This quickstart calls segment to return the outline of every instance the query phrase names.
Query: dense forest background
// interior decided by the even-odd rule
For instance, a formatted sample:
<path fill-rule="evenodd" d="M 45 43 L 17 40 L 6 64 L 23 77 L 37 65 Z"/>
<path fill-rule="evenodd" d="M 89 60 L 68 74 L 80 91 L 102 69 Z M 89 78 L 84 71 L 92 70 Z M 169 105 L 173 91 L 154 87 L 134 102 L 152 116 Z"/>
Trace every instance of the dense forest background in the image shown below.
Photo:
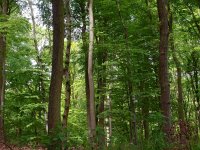
<path fill-rule="evenodd" d="M 0 144 L 6 149 L 12 149 L 12 144 L 19 147 L 28 146 L 35 150 L 39 146 L 50 150 L 63 149 L 78 149 L 147 150 L 161 150 L 165 149 L 200 150 L 200 23 L 200 2 L 196 0 L 97 0 L 43 0 L 0 0 Z"/>

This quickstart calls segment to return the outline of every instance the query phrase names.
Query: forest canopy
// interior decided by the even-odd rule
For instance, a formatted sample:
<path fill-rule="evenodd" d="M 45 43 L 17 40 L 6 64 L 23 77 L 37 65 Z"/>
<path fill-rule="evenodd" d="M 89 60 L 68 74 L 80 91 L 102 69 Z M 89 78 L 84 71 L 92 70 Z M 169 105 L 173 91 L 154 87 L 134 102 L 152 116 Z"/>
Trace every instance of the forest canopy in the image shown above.
<path fill-rule="evenodd" d="M 200 150 L 200 23 L 200 2 L 196 0 L 74 0 L 0 0 L 0 149 L 42 149 L 55 150 L 59 149 L 96 150 L 171 150 L 175 149 L 186 150 Z"/>

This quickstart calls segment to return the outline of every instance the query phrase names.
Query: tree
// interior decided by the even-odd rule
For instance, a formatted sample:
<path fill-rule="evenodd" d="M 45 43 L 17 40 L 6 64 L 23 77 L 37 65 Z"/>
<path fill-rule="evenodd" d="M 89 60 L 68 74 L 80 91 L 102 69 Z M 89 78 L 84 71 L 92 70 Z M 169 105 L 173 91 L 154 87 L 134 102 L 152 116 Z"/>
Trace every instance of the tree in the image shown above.
<path fill-rule="evenodd" d="M 4 134 L 3 129 L 4 131 L 3 123 L 4 125 L 3 118 L 3 106 L 5 95 L 4 96 L 5 92 L 5 70 L 6 54 L 6 32 L 4 31 L 5 32 L 0 32 L 0 141 L 3 140 L 4 140 Z M 3 0 L 1 3 L 0 8 L 0 16 L 2 16 L 4 22 L 5 21 L 6 21 L 8 13 L 8 2 L 7 0 Z"/>
<path fill-rule="evenodd" d="M 182 146 L 186 146 L 186 129 L 186 125 L 184 113 L 184 105 L 183 94 L 182 77 L 182 71 L 179 59 L 178 59 L 177 55 L 174 41 L 173 28 L 173 16 L 171 11 L 170 10 L 170 4 L 169 6 L 169 11 L 170 15 L 169 19 L 169 23 L 170 41 L 170 45 L 172 52 L 173 59 L 176 67 L 176 71 L 177 85 L 177 90 L 178 94 L 177 98 L 178 102 L 178 114 L 180 133 L 180 143 L 184 145 Z"/>
<path fill-rule="evenodd" d="M 48 126 L 49 134 L 50 134 L 55 130 L 56 126 L 60 125 L 61 121 L 61 113 L 60 109 L 61 105 L 61 92 L 63 73 L 63 57 L 64 37 L 64 5 L 63 0 L 54 0 L 52 1 L 53 13 L 53 47 L 52 66 L 52 70 L 50 88 L 49 98 L 48 113 Z"/>
<path fill-rule="evenodd" d="M 105 110 L 106 91 L 106 64 L 107 54 L 106 50 L 103 46 L 99 46 L 98 54 L 97 58 L 98 66 L 97 83 L 97 95 L 98 103 L 96 105 L 96 120 L 97 124 L 100 128 L 99 136 L 98 133 L 97 136 L 99 137 L 98 144 L 100 147 L 104 147 L 105 145 L 105 135 L 104 131 L 105 125 L 105 115 L 103 114 Z M 95 42 L 98 44 L 103 44 L 104 41 L 101 39 L 101 35 L 100 37 L 95 37 L 99 39 L 99 40 Z"/>
<path fill-rule="evenodd" d="M 88 114 L 89 120 L 88 118 L 89 124 L 89 138 L 91 142 L 93 148 L 94 146 L 96 135 L 96 125 L 95 108 L 95 102 L 94 97 L 95 99 L 94 90 L 93 72 L 93 56 L 94 38 L 94 25 L 93 8 L 93 0 L 89 0 L 89 8 L 88 6 L 89 14 L 89 42 L 88 59 L 88 77 L 89 93 L 89 97 L 88 102 L 89 106 L 88 110 Z"/>
<path fill-rule="evenodd" d="M 199 143 L 200 103 L 200 88 L 199 84 L 200 66 L 199 26 L 200 22 L 199 11 L 199 3 L 195 0 L 182 0 L 170 1 L 170 6 L 167 0 L 136 0 L 132 1 L 128 0 L 88 0 L 52 0 L 35 1 L 31 0 L 7 0 L 10 6 L 17 8 L 8 11 L 9 15 L 0 14 L 0 35 L 6 37 L 6 62 L 4 72 L 6 73 L 4 101 L 3 109 L 4 131 L 7 143 L 33 146 L 42 144 L 50 149 L 79 149 L 80 145 L 82 149 L 167 149 L 169 144 L 170 149 L 183 149 L 190 145 L 192 149 L 198 149 Z M 49 103 L 49 135 L 47 131 L 45 112 L 47 112 L 48 102 L 44 102 L 50 84 Z M 64 35 L 66 35 L 66 50 L 63 49 Z M 3 5 L 3 0 L 0 0 L 0 5 Z M 53 53 L 52 61 L 49 56 Z M 53 34 L 53 48 L 51 42 Z M 51 74 L 51 62 L 53 64 Z M 27 12 L 31 14 L 28 18 Z M 52 24 L 52 13 L 54 19 Z M 63 28 L 65 23 L 65 33 Z M 157 29 L 160 24 L 160 30 Z M 64 88 L 60 89 L 62 84 Z M 2 50 L 3 43 L 0 47 Z"/>
<path fill-rule="evenodd" d="M 38 41 L 37 37 L 36 26 L 35 16 L 33 8 L 33 2 L 30 0 L 28 0 L 28 4 L 31 12 L 32 30 L 33 40 L 35 49 L 37 54 L 36 58 L 37 62 L 37 66 L 40 71 L 39 80 L 39 93 L 41 93 L 41 96 L 40 97 L 43 102 L 47 101 L 46 100 L 45 93 L 46 93 L 44 85 L 44 80 L 43 80 L 44 78 L 43 73 L 44 69 L 44 65 L 43 65 L 41 53 L 42 53 L 39 49 Z"/>
<path fill-rule="evenodd" d="M 168 14 L 167 5 L 168 7 L 167 1 L 161 0 L 157 0 L 157 5 L 159 18 L 160 24 L 160 37 L 159 56 L 159 76 L 160 90 L 161 94 L 160 99 L 161 111 L 163 115 L 164 118 L 163 121 L 162 129 L 166 136 L 166 139 L 169 143 L 170 139 L 171 122 L 170 117 L 170 93 L 169 85 L 168 72 L 168 38 L 169 34 L 168 21 Z"/>
<path fill-rule="evenodd" d="M 67 127 L 67 123 L 69 111 L 70 103 L 71 90 L 70 81 L 70 57 L 71 45 L 71 41 L 72 35 L 71 34 L 72 30 L 71 19 L 70 0 L 66 0 L 66 20 L 67 36 L 67 44 L 65 60 L 65 71 L 64 69 L 65 75 L 65 81 L 66 79 L 65 88 L 65 107 L 63 117 L 63 123 L 62 121 L 63 127 L 67 128 L 65 127 Z"/>

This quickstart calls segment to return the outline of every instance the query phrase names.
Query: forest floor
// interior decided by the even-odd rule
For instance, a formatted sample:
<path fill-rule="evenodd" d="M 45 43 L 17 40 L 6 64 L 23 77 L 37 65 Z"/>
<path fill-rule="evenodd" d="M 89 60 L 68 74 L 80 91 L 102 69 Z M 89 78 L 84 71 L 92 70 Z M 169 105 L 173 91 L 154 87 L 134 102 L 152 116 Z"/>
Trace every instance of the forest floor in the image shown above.
<path fill-rule="evenodd" d="M 6 143 L 2 142 L 0 142 L 0 150 L 33 150 L 33 148 L 26 146 L 28 147 L 19 147 L 14 145 L 10 145 Z M 45 148 L 39 147 L 38 148 L 34 148 L 34 150 L 47 150 Z"/>

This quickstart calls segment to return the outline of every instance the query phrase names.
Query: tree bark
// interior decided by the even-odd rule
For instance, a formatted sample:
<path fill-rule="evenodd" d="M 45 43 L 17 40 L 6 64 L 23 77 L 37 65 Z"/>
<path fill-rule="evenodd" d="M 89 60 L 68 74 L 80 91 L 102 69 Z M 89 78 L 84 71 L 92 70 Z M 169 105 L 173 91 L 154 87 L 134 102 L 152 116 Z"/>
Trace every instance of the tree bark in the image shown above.
<path fill-rule="evenodd" d="M 96 133 L 96 125 L 95 108 L 95 102 L 94 89 L 93 72 L 93 57 L 94 33 L 94 25 L 93 8 L 93 0 L 89 0 L 89 8 L 88 6 L 89 14 L 89 43 L 88 60 L 88 76 L 89 94 L 89 122 L 90 120 L 89 135 L 90 141 L 92 145 L 93 147 L 95 143 Z"/>
<path fill-rule="evenodd" d="M 6 55 L 6 34 L 4 33 L 0 33 L 0 142 L 5 140 L 4 137 L 4 124 L 3 113 L 3 109 L 5 94 L 5 71 Z M 0 8 L 0 15 L 4 16 L 5 18 L 8 12 L 8 5 L 7 0 L 2 0 L 2 2 Z M 6 22 L 6 19 L 5 20 Z"/>
<path fill-rule="evenodd" d="M 70 59 L 71 43 L 71 15 L 70 4 L 70 0 L 66 0 L 66 21 L 67 37 L 67 44 L 65 60 L 65 70 L 64 68 L 65 73 L 65 77 L 66 81 L 65 86 L 65 107 L 63 116 L 63 120 L 62 124 L 64 128 L 67 128 L 68 119 L 70 103 L 71 92 L 70 77 Z"/>
<path fill-rule="evenodd" d="M 49 134 L 51 134 L 57 125 L 60 125 L 61 121 L 61 113 L 60 109 L 61 105 L 61 89 L 62 85 L 63 69 L 63 57 L 64 37 L 64 8 L 63 10 L 64 3 L 63 5 L 63 0 L 54 0 L 52 1 L 53 13 L 53 47 L 52 66 L 52 71 L 50 87 L 49 101 L 48 110 L 48 124 Z"/>
<path fill-rule="evenodd" d="M 0 34 L 0 140 L 3 140 L 4 138 L 4 130 L 3 123 L 4 125 L 3 116 L 3 107 L 4 101 L 5 85 L 5 65 L 6 49 L 6 38 L 5 36 Z"/>
<path fill-rule="evenodd" d="M 160 37 L 159 56 L 159 79 L 161 94 L 160 99 L 161 109 L 161 113 L 162 113 L 164 118 L 163 120 L 162 129 L 165 134 L 166 138 L 166 139 L 169 143 L 171 138 L 170 135 L 171 125 L 170 114 L 171 116 L 170 109 L 170 92 L 168 74 L 168 38 L 169 34 L 168 21 L 168 11 L 167 7 L 168 5 L 166 0 L 157 0 L 157 5 L 159 18 L 160 24 Z"/>

